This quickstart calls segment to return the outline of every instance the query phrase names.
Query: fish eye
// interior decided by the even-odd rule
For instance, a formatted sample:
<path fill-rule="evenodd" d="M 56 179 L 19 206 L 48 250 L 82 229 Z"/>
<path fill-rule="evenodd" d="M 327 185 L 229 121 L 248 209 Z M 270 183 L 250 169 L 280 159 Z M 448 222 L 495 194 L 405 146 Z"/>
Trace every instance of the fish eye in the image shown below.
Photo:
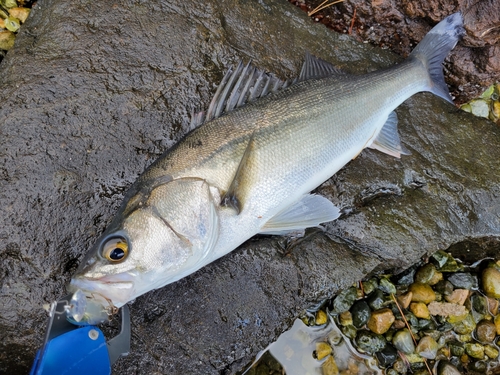
<path fill-rule="evenodd" d="M 126 239 L 122 237 L 115 237 L 107 240 L 104 244 L 102 250 L 102 256 L 111 262 L 116 263 L 122 261 L 127 257 L 129 248 L 128 244 Z"/>

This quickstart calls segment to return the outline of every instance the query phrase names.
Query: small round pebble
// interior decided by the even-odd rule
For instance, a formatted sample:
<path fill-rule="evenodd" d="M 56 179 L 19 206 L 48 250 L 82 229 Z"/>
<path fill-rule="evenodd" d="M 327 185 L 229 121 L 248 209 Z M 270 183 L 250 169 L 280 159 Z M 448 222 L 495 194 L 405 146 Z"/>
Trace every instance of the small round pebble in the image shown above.
<path fill-rule="evenodd" d="M 487 343 L 493 342 L 496 336 L 496 327 L 494 323 L 490 321 L 486 320 L 482 320 L 477 324 L 476 329 L 476 335 L 478 340 L 482 342 Z"/>
<path fill-rule="evenodd" d="M 492 267 L 488 267 L 483 271 L 482 278 L 483 288 L 485 293 L 488 297 L 495 298 L 500 298 L 500 271 Z"/>
<path fill-rule="evenodd" d="M 394 336 L 392 342 L 395 348 L 402 352 L 406 354 L 410 354 L 414 352 L 415 350 L 415 345 L 413 341 L 412 337 L 408 329 L 405 328 L 397 332 Z"/>

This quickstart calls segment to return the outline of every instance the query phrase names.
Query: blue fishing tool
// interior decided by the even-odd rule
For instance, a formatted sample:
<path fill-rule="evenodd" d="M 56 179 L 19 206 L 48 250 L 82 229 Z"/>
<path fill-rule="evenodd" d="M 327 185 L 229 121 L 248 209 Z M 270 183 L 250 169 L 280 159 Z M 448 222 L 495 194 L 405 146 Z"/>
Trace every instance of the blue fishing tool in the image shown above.
<path fill-rule="evenodd" d="M 30 375 L 61 375 L 65 374 L 72 375 L 88 374 L 97 375 L 111 375 L 111 367 L 120 357 L 128 354 L 130 349 L 130 316 L 128 306 L 124 306 L 120 309 L 121 319 L 121 326 L 120 333 L 108 341 L 101 330 L 95 325 L 80 326 L 68 322 L 66 313 L 71 294 L 51 304 L 46 334 L 43 346 L 37 353 Z"/>

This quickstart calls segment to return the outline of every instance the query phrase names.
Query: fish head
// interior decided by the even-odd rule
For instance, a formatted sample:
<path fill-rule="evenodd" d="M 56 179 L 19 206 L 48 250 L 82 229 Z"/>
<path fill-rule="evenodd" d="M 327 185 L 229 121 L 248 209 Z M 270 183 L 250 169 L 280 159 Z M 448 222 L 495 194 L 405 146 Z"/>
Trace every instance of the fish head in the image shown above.
<path fill-rule="evenodd" d="M 87 300 L 101 301 L 103 306 L 107 303 L 117 308 L 151 290 L 156 289 L 190 274 L 210 262 L 210 252 L 218 237 L 218 218 L 215 193 L 203 179 L 178 179 L 137 193 L 124 203 L 113 221 L 82 261 L 67 290 L 71 293 L 82 291 Z"/>

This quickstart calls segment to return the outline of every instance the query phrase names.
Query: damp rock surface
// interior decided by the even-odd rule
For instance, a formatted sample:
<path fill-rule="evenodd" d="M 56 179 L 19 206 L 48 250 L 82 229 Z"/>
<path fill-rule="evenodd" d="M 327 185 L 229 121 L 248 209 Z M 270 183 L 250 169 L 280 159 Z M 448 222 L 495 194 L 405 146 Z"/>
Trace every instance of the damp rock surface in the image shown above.
<path fill-rule="evenodd" d="M 290 3 L 267 0 L 240 2 L 226 0 L 137 2 L 127 1 L 109 7 L 97 2 L 49 0 L 37 3 L 0 67 L 0 201 L 3 212 L 0 219 L 0 373 L 27 373 L 44 336 L 46 317 L 41 306 L 64 295 L 64 288 L 82 258 L 111 219 L 131 183 L 155 159 L 182 138 L 189 128 L 189 113 L 206 108 L 226 69 L 244 59 L 285 79 L 297 76 L 306 50 L 355 74 L 393 65 L 401 58 L 315 24 Z M 115 374 L 156 373 L 230 374 L 240 368 L 284 331 L 305 307 L 351 285 L 373 270 L 402 269 L 440 248 L 470 257 L 471 251 L 482 256 L 497 252 L 500 233 L 499 128 L 489 121 L 476 118 L 429 94 L 419 94 L 397 109 L 401 138 L 412 154 L 399 160 L 368 149 L 317 190 L 344 210 L 342 218 L 325 226 L 327 231 L 313 230 L 289 249 L 279 237 L 258 237 L 185 279 L 138 298 L 131 308 L 133 334 L 130 355 L 114 365 Z"/>
<path fill-rule="evenodd" d="M 472 2 L 468 0 L 419 0 L 415 1 L 405 0 L 345 0 L 332 6 L 327 7 L 311 16 L 314 21 L 322 23 L 338 32 L 351 35 L 361 41 L 367 42 L 393 51 L 403 56 L 408 56 L 412 49 L 431 27 L 449 14 L 460 11 L 464 14 L 464 23 L 467 33 L 463 42 L 450 54 L 445 63 L 448 70 L 447 81 L 452 88 L 452 94 L 461 104 L 477 97 L 490 85 L 500 81 L 500 3 L 496 0 L 477 0 Z M 288 0 L 307 11 L 312 11 L 320 2 L 312 0 Z"/>

